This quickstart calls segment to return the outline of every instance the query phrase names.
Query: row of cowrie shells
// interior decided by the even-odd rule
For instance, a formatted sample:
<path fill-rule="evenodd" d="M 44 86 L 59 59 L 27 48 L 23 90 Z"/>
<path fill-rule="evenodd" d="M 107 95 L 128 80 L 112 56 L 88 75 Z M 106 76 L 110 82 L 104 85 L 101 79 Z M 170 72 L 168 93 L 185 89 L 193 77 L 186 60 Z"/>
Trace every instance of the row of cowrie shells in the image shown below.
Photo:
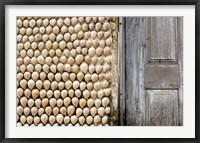
<path fill-rule="evenodd" d="M 103 88 L 104 89 L 109 87 L 109 82 L 106 80 L 102 80 L 101 82 L 97 81 L 96 80 L 98 77 L 98 76 L 94 79 L 92 78 L 93 82 L 95 79 L 96 82 L 92 83 L 92 82 L 89 82 L 90 78 L 87 80 L 80 82 L 77 80 L 73 81 L 69 80 L 68 79 L 65 83 L 61 81 L 61 83 L 59 78 L 58 82 L 60 83 L 58 83 L 55 81 L 50 82 L 49 80 L 45 80 L 43 83 L 41 80 L 36 81 L 37 79 L 35 81 L 32 79 L 28 80 L 22 79 L 19 81 L 19 86 L 24 90 L 28 88 L 31 90 L 41 90 L 43 87 L 46 90 L 52 89 L 50 90 L 54 91 L 58 88 L 59 90 L 63 90 L 64 88 L 68 90 L 72 89 L 73 90 L 80 89 L 82 91 L 86 89 L 86 88 L 90 91 L 94 89 L 97 91 L 98 91 Z M 34 88 L 36 87 L 37 89 Z M 88 75 L 90 75 L 89 73 Z"/>
<path fill-rule="evenodd" d="M 110 101 L 109 97 L 111 93 L 109 86 L 110 78 L 111 61 L 110 57 L 112 40 L 111 35 L 111 26 L 109 22 L 110 19 L 102 17 L 96 18 L 87 17 L 85 18 L 79 18 L 74 17 L 65 19 L 59 18 L 55 19 L 42 18 L 24 19 L 22 18 L 17 20 L 18 29 L 17 30 L 18 35 L 17 36 L 17 57 L 17 73 L 18 85 L 17 94 L 18 98 L 17 117 L 18 125 L 48 125 L 76 125 L 107 125 L 110 112 Z M 40 121 L 36 124 L 32 124 L 35 117 L 39 115 Z M 64 122 L 64 118 L 68 118 L 69 116 L 70 120 L 68 123 Z"/>
<path fill-rule="evenodd" d="M 100 107 L 97 109 L 96 107 L 88 108 L 89 107 L 83 108 L 85 109 L 79 108 L 75 109 L 74 106 L 70 105 L 70 106 L 66 108 L 67 107 L 60 107 L 62 108 L 56 107 L 52 108 L 49 106 L 48 105 L 45 109 L 43 108 L 38 108 L 34 106 L 34 107 L 30 109 L 29 107 L 25 107 L 24 110 L 22 106 L 18 106 L 17 110 L 17 114 L 20 116 L 24 115 L 27 116 L 34 116 L 32 117 L 38 116 L 42 116 L 44 113 L 48 115 L 49 116 L 54 115 L 52 116 L 56 116 L 60 113 L 64 116 L 71 116 L 75 114 L 75 115 L 79 117 L 80 116 L 83 114 L 86 118 L 89 114 L 90 115 L 94 117 L 97 114 L 101 116 L 102 118 L 105 114 L 109 114 L 110 112 L 109 106 L 108 108 Z"/>
<path fill-rule="evenodd" d="M 26 17 L 23 16 L 16 18 L 19 19 L 23 21 L 25 20 L 29 20 L 29 21 L 33 19 L 37 21 L 38 20 L 43 20 L 48 19 L 50 21 L 58 20 L 61 19 L 69 21 L 70 20 L 73 18 L 74 19 L 78 19 L 79 22 L 84 22 L 84 21 L 89 24 L 89 22 L 90 24 L 92 20 L 94 22 L 98 22 L 98 21 L 102 23 L 106 20 L 108 21 L 112 21 L 114 22 L 116 21 L 116 17 L 104 17 L 100 16 L 96 17 L 97 16 L 91 17 L 92 16 L 86 17 L 80 17 L 82 16 L 76 17 L 55 17 L 39 16 L 35 16 L 31 17 L 31 16 Z M 70 22 L 69 25 L 70 27 Z"/>
<path fill-rule="evenodd" d="M 43 27 L 37 28 L 39 27 L 31 28 L 23 28 L 25 27 L 19 28 L 17 30 L 17 34 L 22 36 L 26 35 L 27 36 L 35 36 L 35 38 L 38 38 L 38 36 L 45 35 L 43 36 L 48 38 L 48 37 L 53 41 L 55 41 L 57 35 L 59 39 L 64 36 L 67 40 L 66 41 L 68 42 L 71 34 L 72 37 L 71 38 L 75 39 L 77 38 L 73 38 L 73 36 L 77 35 L 79 39 L 83 38 L 84 36 L 84 39 L 88 39 L 91 36 L 92 39 L 98 38 L 100 39 L 104 38 L 105 39 L 110 35 L 110 31 L 106 31 L 109 30 L 110 30 L 110 25 L 107 23 L 103 24 L 102 28 L 100 23 L 95 24 L 95 28 L 89 28 L 91 29 L 86 28 L 84 24 L 82 26 L 79 24 L 75 25 L 75 27 L 71 26 L 70 27 L 64 26 L 63 25 L 60 29 L 58 26 L 50 27 L 52 26 L 45 27 L 47 28 Z M 19 38 L 21 37 L 17 37 L 17 39 Z M 62 37 L 61 35 L 62 33 Z M 94 30 L 96 31 L 93 31 Z M 90 32 L 91 31 L 93 32 Z M 50 35 L 47 35 L 48 34 Z"/>
<path fill-rule="evenodd" d="M 110 27 L 109 21 L 110 19 L 108 18 L 102 17 L 96 18 L 98 17 L 82 17 L 76 18 L 78 17 L 74 17 L 70 18 L 69 17 L 65 18 L 58 18 L 60 19 L 50 18 L 51 19 L 45 18 L 46 19 L 38 18 L 37 20 L 35 19 L 24 19 L 18 18 L 16 24 L 17 22 L 17 27 L 22 28 L 20 27 L 29 28 L 33 28 L 37 26 L 40 27 L 45 27 L 52 26 L 52 27 L 56 26 L 60 27 L 65 26 L 69 28 L 71 26 L 75 28 L 76 29 L 80 29 L 82 28 L 85 32 L 89 28 L 92 30 L 97 30 L 101 29 L 101 25 L 106 32 Z"/>
<path fill-rule="evenodd" d="M 41 117 L 41 121 L 45 124 L 43 121 L 42 117 L 44 114 L 44 113 L 48 115 L 49 117 L 51 116 L 56 117 L 59 115 L 63 115 L 60 117 L 67 116 L 75 116 L 79 118 L 82 114 L 85 117 L 90 116 L 94 117 L 97 115 L 98 115 L 103 118 L 104 115 L 110 113 L 110 107 L 93 107 L 87 108 L 89 107 L 83 108 L 75 108 L 74 106 L 70 105 L 66 108 L 67 107 L 63 107 L 60 104 L 58 108 L 57 106 L 53 108 L 50 106 L 48 106 L 44 108 L 31 107 L 32 108 L 19 106 L 17 108 L 17 114 L 20 116 L 17 116 L 17 121 L 18 121 L 20 117 L 20 120 L 23 125 L 25 123 L 24 119 L 23 121 L 21 121 L 21 117 L 23 117 L 23 119 L 28 116 L 29 118 L 32 117 Z M 96 105 L 99 106 L 96 104 L 102 104 L 100 103 L 95 102 Z M 107 123 L 104 120 L 103 124 Z M 61 124 L 61 122 L 57 122 L 60 124 Z M 30 122 L 27 123 L 31 124 Z M 60 102 L 62 102 L 61 100 Z M 100 100 L 99 102 L 101 102 Z M 88 104 L 89 106 L 89 103 Z M 62 114 L 59 114 L 60 113 Z"/>
<path fill-rule="evenodd" d="M 93 125 L 103 124 L 101 125 L 106 125 L 108 121 L 108 116 L 104 116 L 102 117 L 98 115 L 94 116 L 95 117 L 88 115 L 90 116 L 84 117 L 86 116 L 81 116 L 77 117 L 76 115 L 71 116 L 64 116 L 61 114 L 56 115 L 58 116 L 52 116 L 54 115 L 49 116 L 46 114 L 42 114 L 42 116 L 41 117 L 37 116 L 33 117 L 34 116 L 27 116 L 23 115 L 19 117 L 21 118 L 17 119 L 21 122 L 17 126 L 23 125 L 27 123 L 28 125 L 32 125 L 33 124 L 37 126 L 38 125 L 41 123 L 44 125 L 46 125 L 48 123 L 53 126 L 56 122 L 57 123 L 60 125 L 64 124 L 65 125 L 69 125 L 71 123 L 73 125 L 77 125 L 75 124 L 79 123 L 79 125 L 84 125 L 86 123 L 88 125 L 95 124 Z"/>
<path fill-rule="evenodd" d="M 66 108 L 67 107 L 60 107 L 60 108 L 56 106 L 57 107 L 51 108 L 53 107 L 48 106 L 45 108 L 38 108 L 35 106 L 34 106 L 31 108 L 27 107 L 23 108 L 22 106 L 18 106 L 17 109 L 17 114 L 20 116 L 24 115 L 27 116 L 34 116 L 32 117 L 38 116 L 42 116 L 44 113 L 48 115 L 49 116 L 54 115 L 52 116 L 56 116 L 60 113 L 64 116 L 71 116 L 75 114 L 78 117 L 82 115 L 83 114 L 86 118 L 89 114 L 90 115 L 94 117 L 96 115 L 100 115 L 102 118 L 105 114 L 109 114 L 110 112 L 110 108 L 108 107 L 97 107 L 99 108 L 93 107 L 89 108 L 87 107 L 83 109 L 81 108 L 75 108 L 74 106 L 70 105 Z"/>
<path fill-rule="evenodd" d="M 81 125 L 78 123 L 77 123 L 74 125 L 70 123 L 67 125 L 64 124 L 60 125 L 57 123 L 56 123 L 52 125 L 48 123 L 44 125 L 43 123 L 40 123 L 36 125 L 34 124 L 30 124 L 32 125 L 27 124 L 27 123 L 23 125 L 19 122 L 17 124 L 18 128 L 20 126 L 32 126 L 30 127 L 37 126 L 39 127 L 44 126 L 48 126 L 46 127 L 51 126 L 70 126 L 68 127 L 73 126 L 109 126 L 109 124 L 102 125 L 102 124 L 95 125 L 93 124 L 90 125 L 86 124 Z"/>
<path fill-rule="evenodd" d="M 105 48 L 100 47 L 94 48 L 95 47 L 85 48 L 78 47 L 75 49 L 70 49 L 72 50 L 66 49 L 58 49 L 60 48 L 55 49 L 51 48 L 53 49 L 39 48 L 37 50 L 35 46 L 30 46 L 33 48 L 30 48 L 24 49 L 24 47 L 22 43 L 19 43 L 17 46 L 18 49 L 17 54 L 18 58 L 21 57 L 21 58 L 30 57 L 30 58 L 34 57 L 38 58 L 39 56 L 44 59 L 48 57 L 52 59 L 55 55 L 56 56 L 60 58 L 63 56 L 65 59 L 70 57 L 75 58 L 75 59 L 77 63 L 77 58 L 88 55 L 91 59 L 92 58 L 95 56 L 99 57 L 102 56 L 109 56 L 111 53 L 111 48 L 108 46 L 103 47 Z M 82 59 L 84 59 L 83 57 Z M 80 57 L 77 57 L 78 56 Z"/>
<path fill-rule="evenodd" d="M 99 73 L 104 72 L 104 73 L 108 72 L 111 68 L 110 64 L 106 64 L 102 65 L 98 64 L 97 65 L 91 64 L 89 65 L 88 63 L 84 62 L 83 62 L 78 65 L 79 64 L 73 64 L 74 61 L 70 61 L 72 59 L 70 58 L 68 58 L 68 60 L 69 62 L 66 64 L 60 63 L 56 64 L 49 62 L 51 63 L 45 63 L 45 62 L 44 58 L 40 59 L 42 58 L 38 57 L 38 62 L 40 63 L 35 63 L 35 65 L 34 65 L 30 63 L 23 64 L 24 62 L 23 58 L 19 58 L 17 59 L 18 63 L 17 62 L 18 68 L 18 72 L 25 73 L 26 71 L 31 73 L 35 72 L 39 74 L 39 73 L 43 71 L 44 73 L 48 74 L 49 72 L 53 72 L 54 74 L 58 72 L 60 73 L 67 72 L 69 73 L 72 72 L 76 73 L 81 72 L 85 74 L 88 73 L 92 74 L 95 72 L 99 74 Z M 44 64 L 39 64 L 42 63 Z"/>
<path fill-rule="evenodd" d="M 38 99 L 40 98 L 33 100 L 35 99 L 31 99 L 33 98 L 28 99 L 25 97 L 23 97 L 20 99 L 17 98 L 17 103 L 18 107 L 16 108 L 20 107 L 21 110 L 22 106 L 24 108 L 28 107 L 29 108 L 35 107 L 40 108 L 46 108 L 48 106 L 52 108 L 56 107 L 56 106 L 60 108 L 63 106 L 68 108 L 68 106 L 70 106 L 74 109 L 80 107 L 82 109 L 86 107 L 90 108 L 94 107 L 98 108 L 102 106 L 105 108 L 110 104 L 109 98 L 108 97 L 104 97 L 100 99 L 95 98 L 97 99 L 89 98 L 88 99 L 82 98 L 78 99 L 77 97 L 69 98 L 71 97 L 66 97 L 62 99 L 63 98 L 55 98 L 47 99 L 49 98 Z M 70 107 L 69 109 L 71 109 Z M 19 115 L 21 115 L 20 113 Z"/>
<path fill-rule="evenodd" d="M 99 75 L 95 73 L 94 74 L 90 74 L 82 75 L 84 74 L 79 72 L 77 75 L 74 73 L 68 74 L 67 72 L 61 73 L 63 74 L 57 73 L 55 75 L 52 73 L 47 74 L 47 75 L 43 72 L 39 74 L 38 74 L 34 72 L 31 74 L 28 72 L 23 73 L 25 74 L 19 73 L 17 75 L 17 87 L 20 88 L 20 87 L 25 90 L 27 88 L 32 89 L 36 88 L 39 90 L 43 89 L 48 90 L 50 89 L 54 91 L 55 90 L 57 89 L 62 90 L 65 88 L 69 90 L 71 88 L 75 90 L 80 87 L 81 91 L 87 89 L 90 91 L 93 89 L 98 90 L 101 88 L 108 88 L 108 86 L 110 78 L 111 78 L 109 73 L 105 74 L 99 74 Z"/>
<path fill-rule="evenodd" d="M 56 46 L 57 43 L 62 41 L 67 42 L 73 42 L 77 40 L 79 41 L 79 45 L 82 47 L 87 45 L 92 42 L 93 46 L 96 47 L 97 45 L 101 46 L 106 43 L 109 46 L 112 39 L 110 39 L 111 33 L 111 31 L 105 31 L 107 32 L 99 31 L 100 32 L 92 31 L 91 32 L 89 31 L 84 33 L 83 31 L 79 31 L 79 32 L 74 34 L 66 33 L 66 32 L 63 34 L 56 34 L 52 33 L 48 35 L 49 34 L 42 34 L 42 32 L 38 31 L 37 33 L 33 31 L 34 32 L 29 35 L 23 35 L 26 33 L 20 33 L 20 30 L 17 36 L 17 42 L 20 42 L 24 44 L 30 44 L 37 42 L 41 43 L 40 44 L 45 42 L 46 43 L 47 41 L 52 42 L 52 45 Z M 25 45 L 27 46 L 29 45 Z M 107 41 L 104 41 L 105 40 Z"/>
<path fill-rule="evenodd" d="M 78 48 L 77 51 L 77 53 L 80 53 L 81 48 L 84 48 L 90 50 L 87 48 L 92 48 L 94 52 L 95 48 L 101 47 L 95 52 L 99 55 L 101 55 L 102 51 L 101 53 L 100 49 L 109 48 L 109 45 L 110 47 L 112 43 L 112 39 L 110 38 L 105 39 L 107 40 L 96 40 L 98 39 L 92 40 L 93 39 L 85 40 L 76 40 L 72 42 L 67 42 L 63 40 L 59 42 L 53 42 L 50 40 L 44 40 L 44 42 L 40 42 L 41 40 L 38 42 L 32 42 L 32 43 L 28 41 L 24 43 L 20 43 L 17 45 L 17 49 L 19 52 L 23 49 L 27 50 L 32 49 L 34 50 L 39 49 L 41 52 L 44 49 L 48 50 L 53 49 L 55 50 L 59 48 L 59 49 L 63 51 L 67 47 L 68 50 L 70 50 Z M 89 51 L 88 53 L 90 53 Z M 108 55 L 107 53 L 106 55 Z M 82 52 L 83 54 L 83 51 Z"/>
<path fill-rule="evenodd" d="M 80 107 L 82 108 L 87 107 L 92 108 L 90 107 L 96 106 L 98 108 L 102 105 L 104 107 L 106 107 L 110 102 L 108 97 L 106 95 L 104 98 L 103 94 L 99 94 L 100 98 L 91 98 L 87 96 L 91 96 L 87 93 L 83 93 L 83 97 L 82 98 L 74 97 L 68 97 L 68 96 L 63 98 L 57 97 L 53 98 L 55 97 L 49 99 L 44 97 L 42 98 L 38 98 L 36 99 L 32 98 L 28 99 L 28 98 L 24 96 L 19 99 L 17 97 L 18 106 L 20 102 L 20 105 L 23 107 L 27 107 L 27 105 L 31 108 L 34 106 L 32 105 L 37 105 L 35 106 L 39 108 L 41 107 L 45 108 L 46 107 L 49 105 L 53 108 L 54 107 L 57 105 L 59 107 L 63 106 L 67 107 L 71 104 L 75 107 Z M 41 93 L 40 96 L 42 96 Z M 55 94 L 54 96 L 56 96 Z"/>
<path fill-rule="evenodd" d="M 63 88 L 62 90 L 59 90 L 54 87 L 51 87 L 56 89 L 52 90 L 47 90 L 43 89 L 39 90 L 34 88 L 35 89 L 29 90 L 31 89 L 26 89 L 18 88 L 17 91 L 17 97 L 20 98 L 24 97 L 28 98 L 32 97 L 33 99 L 40 98 L 42 99 L 46 97 L 50 98 L 55 97 L 57 99 L 61 97 L 64 98 L 67 96 L 71 97 L 72 99 L 75 96 L 79 98 L 82 96 L 83 97 L 86 99 L 88 99 L 90 97 L 94 99 L 98 98 L 97 97 L 101 99 L 104 95 L 105 96 L 109 97 L 111 95 L 111 91 L 110 88 L 108 88 L 96 90 L 98 88 L 95 88 L 95 90 L 87 87 L 87 89 L 86 90 L 86 85 L 83 86 L 85 86 L 84 89 L 79 89 L 73 90 L 75 89 L 69 89 L 67 90 Z M 89 83 L 88 86 L 90 85 Z M 106 84 L 108 84 L 107 82 Z"/>

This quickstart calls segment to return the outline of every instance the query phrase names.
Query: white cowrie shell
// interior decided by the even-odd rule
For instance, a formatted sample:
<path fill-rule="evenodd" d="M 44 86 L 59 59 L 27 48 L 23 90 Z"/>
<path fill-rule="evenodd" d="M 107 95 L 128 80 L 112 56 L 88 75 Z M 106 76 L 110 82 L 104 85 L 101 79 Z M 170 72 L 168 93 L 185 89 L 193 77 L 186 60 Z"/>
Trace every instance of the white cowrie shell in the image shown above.
<path fill-rule="evenodd" d="M 103 23 L 105 19 L 105 17 L 98 17 L 98 21 L 101 23 Z"/>
<path fill-rule="evenodd" d="M 90 112 L 90 109 L 86 107 L 86 108 L 83 109 L 83 114 L 86 118 L 89 114 Z"/>
<path fill-rule="evenodd" d="M 105 97 L 102 99 L 102 103 L 103 107 L 105 107 L 110 103 L 109 98 Z"/>
<path fill-rule="evenodd" d="M 41 121 L 44 125 L 45 124 L 48 122 L 48 116 L 45 114 L 44 113 L 41 117 Z"/>
<path fill-rule="evenodd" d="M 29 99 L 28 101 L 28 105 L 31 109 L 32 108 L 34 104 L 34 100 L 33 99 Z"/>
<path fill-rule="evenodd" d="M 32 116 L 35 116 L 38 112 L 38 108 L 37 107 L 33 107 L 32 106 L 31 111 Z"/>
<path fill-rule="evenodd" d="M 84 78 L 86 82 L 90 82 L 88 81 L 91 79 L 91 75 L 90 74 L 86 74 Z"/>
<path fill-rule="evenodd" d="M 107 89 L 104 89 L 104 92 L 105 96 L 109 97 L 111 94 L 111 90 L 109 88 L 105 88 Z"/>
<path fill-rule="evenodd" d="M 67 125 L 70 121 L 70 117 L 69 116 L 65 116 L 64 119 L 64 124 Z"/>
<path fill-rule="evenodd" d="M 97 113 L 97 108 L 96 107 L 92 107 L 90 110 L 90 114 L 94 117 Z"/>
<path fill-rule="evenodd" d="M 73 115 L 71 118 L 71 122 L 74 126 L 78 120 L 77 116 Z"/>
<path fill-rule="evenodd" d="M 76 97 L 73 97 L 72 99 L 72 103 L 74 107 L 78 107 L 79 101 L 80 100 Z"/>
<path fill-rule="evenodd" d="M 42 101 L 42 100 L 38 98 L 38 99 L 35 100 L 35 106 L 39 108 L 41 107 Z"/>
<path fill-rule="evenodd" d="M 80 125 L 83 125 L 85 122 L 85 118 L 86 117 L 82 116 L 78 118 Z"/>
<path fill-rule="evenodd" d="M 98 113 L 102 118 L 104 116 L 105 110 L 103 107 L 99 107 L 98 109 Z"/>
<path fill-rule="evenodd" d="M 105 109 L 105 113 L 108 114 L 110 114 L 111 109 L 109 108 L 111 107 L 106 107 Z"/>
<path fill-rule="evenodd" d="M 57 102 L 55 98 L 51 98 L 49 101 L 49 105 L 53 108 L 56 106 L 56 102 Z"/>
<path fill-rule="evenodd" d="M 80 81 L 82 81 L 84 77 L 84 74 L 81 72 L 80 71 L 77 75 L 77 79 Z"/>
<path fill-rule="evenodd" d="M 44 108 L 42 107 L 38 109 L 38 115 L 40 116 L 44 114 L 45 112 Z"/>
<path fill-rule="evenodd" d="M 60 113 L 65 116 L 67 115 L 67 108 L 62 106 L 60 109 Z"/>
<path fill-rule="evenodd" d="M 26 116 L 22 115 L 20 118 L 20 121 L 23 126 L 26 122 Z"/>
<path fill-rule="evenodd" d="M 22 88 L 18 88 L 17 91 L 17 97 L 20 98 L 22 97 L 23 93 L 23 89 Z"/>
<path fill-rule="evenodd" d="M 87 100 L 87 105 L 90 109 L 94 104 L 94 100 L 91 98 Z"/>
<path fill-rule="evenodd" d="M 48 105 L 49 101 L 48 98 L 43 98 L 42 101 L 42 107 L 44 108 Z"/>
<path fill-rule="evenodd" d="M 87 100 L 90 96 L 90 92 L 88 90 L 84 90 L 83 93 L 83 97 Z"/>
<path fill-rule="evenodd" d="M 66 91 L 65 89 L 61 91 L 61 97 L 64 99 L 67 95 L 68 94 L 67 89 Z"/>
<path fill-rule="evenodd" d="M 91 97 L 94 99 L 98 98 L 97 97 L 97 92 L 94 90 L 92 90 L 91 93 Z"/>
<path fill-rule="evenodd" d="M 83 109 L 84 108 L 86 104 L 86 100 L 83 98 L 82 97 L 79 101 L 79 106 Z"/>
<path fill-rule="evenodd" d="M 58 115 L 59 111 L 59 108 L 58 107 L 54 107 L 53 110 L 53 112 L 54 116 Z"/>
<path fill-rule="evenodd" d="M 24 79 L 23 78 L 20 82 L 20 86 L 24 89 L 26 89 L 27 85 L 27 81 Z"/>
<path fill-rule="evenodd" d="M 72 89 L 71 88 L 68 92 L 69 97 L 73 98 L 74 94 L 74 90 Z"/>
<path fill-rule="evenodd" d="M 28 103 L 28 99 L 26 97 L 22 97 L 20 100 L 20 104 L 24 107 L 26 107 L 27 103 Z"/>
<path fill-rule="evenodd" d="M 90 23 L 90 22 L 92 18 L 90 17 L 86 17 L 85 19 L 86 23 Z"/>
<path fill-rule="evenodd" d="M 97 114 L 94 118 L 94 124 L 97 125 L 101 123 L 101 117 L 98 115 Z"/>
<path fill-rule="evenodd" d="M 50 22 L 50 23 L 51 26 L 55 26 L 56 22 L 56 20 L 55 19 L 51 19 Z"/>
<path fill-rule="evenodd" d="M 95 24 L 95 30 L 98 31 L 100 30 L 102 26 L 101 23 L 100 24 L 99 22 Z"/>
<path fill-rule="evenodd" d="M 55 116 L 51 115 L 49 118 L 49 122 L 52 126 L 54 124 L 56 120 Z"/>
<path fill-rule="evenodd" d="M 62 26 L 64 22 L 62 18 L 59 18 L 57 21 L 57 25 L 60 27 L 62 27 Z"/>
<path fill-rule="evenodd" d="M 22 115 L 24 111 L 23 107 L 21 106 L 17 106 L 17 114 L 21 116 L 22 116 Z"/>
<path fill-rule="evenodd" d="M 65 17 L 64 23 L 68 26 L 70 26 L 71 21 L 70 20 L 68 17 L 66 19 Z"/>
<path fill-rule="evenodd" d="M 89 126 L 93 121 L 93 117 L 91 116 L 87 116 L 86 121 L 86 122 Z"/>
<path fill-rule="evenodd" d="M 39 92 L 38 89 L 33 89 L 32 91 L 32 95 L 33 99 L 35 99 L 39 96 Z"/>
<path fill-rule="evenodd" d="M 68 90 L 72 87 L 72 83 L 69 79 L 65 84 L 66 89 Z"/>
<path fill-rule="evenodd" d="M 81 108 L 77 108 L 76 111 L 76 115 L 77 117 L 81 116 L 83 112 Z"/>
<path fill-rule="evenodd" d="M 71 98 L 70 97 L 66 97 L 64 100 L 64 104 L 67 108 L 69 106 L 71 102 Z"/>
<path fill-rule="evenodd" d="M 93 84 L 94 83 L 90 82 L 88 83 L 87 84 L 87 88 L 90 92 L 93 88 Z"/>
<path fill-rule="evenodd" d="M 17 25 L 18 27 L 22 27 L 23 23 L 21 19 L 18 19 L 17 21 Z"/>
<path fill-rule="evenodd" d="M 86 63 L 82 63 L 80 66 L 80 70 L 84 73 L 87 73 L 88 69 L 88 65 Z"/>
<path fill-rule="evenodd" d="M 33 121 L 33 117 L 32 116 L 28 116 L 27 118 L 27 122 L 30 126 L 31 125 Z"/>
<path fill-rule="evenodd" d="M 71 105 L 67 107 L 67 114 L 70 116 L 72 116 L 75 111 L 75 107 Z"/>
<path fill-rule="evenodd" d="M 75 96 L 79 98 L 80 98 L 82 93 L 81 92 L 78 88 L 76 91 L 75 89 Z"/>
<path fill-rule="evenodd" d="M 96 109 L 97 107 L 98 109 L 101 105 L 101 100 L 100 99 L 96 99 L 95 102 Z"/>
<path fill-rule="evenodd" d="M 68 31 L 67 28 L 68 30 L 67 26 L 63 25 L 61 28 L 61 33 L 64 34 Z"/>
<path fill-rule="evenodd" d="M 29 99 L 31 96 L 31 90 L 30 89 L 26 89 L 24 92 L 24 95 Z"/>
<path fill-rule="evenodd" d="M 36 116 L 34 118 L 34 124 L 37 125 L 40 123 L 40 117 Z"/>

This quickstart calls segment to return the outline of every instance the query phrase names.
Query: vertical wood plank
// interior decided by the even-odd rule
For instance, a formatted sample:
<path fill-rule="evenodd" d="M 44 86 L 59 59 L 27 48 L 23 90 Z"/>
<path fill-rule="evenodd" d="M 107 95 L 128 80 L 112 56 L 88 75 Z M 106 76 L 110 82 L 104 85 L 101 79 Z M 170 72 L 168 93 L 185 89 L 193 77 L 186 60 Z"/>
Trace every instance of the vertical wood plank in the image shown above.
<path fill-rule="evenodd" d="M 125 106 L 125 46 L 124 37 L 125 31 L 124 33 L 125 27 L 124 29 L 125 25 L 125 19 L 124 17 L 120 17 L 119 20 L 119 32 L 118 36 L 119 40 L 119 58 L 120 74 L 120 83 L 119 88 L 120 86 L 119 97 L 120 95 L 119 100 L 119 125 L 124 126 L 125 126 L 126 115 L 125 108 L 126 104 Z"/>
<path fill-rule="evenodd" d="M 177 51 L 178 57 L 179 61 L 178 59 L 178 64 L 180 67 L 180 81 L 179 96 L 179 102 L 178 106 L 179 104 L 178 110 L 179 108 L 179 126 L 183 126 L 183 17 L 178 17 L 177 20 L 177 32 L 176 30 L 177 35 L 176 40 L 177 38 Z"/>
<path fill-rule="evenodd" d="M 143 47 L 145 43 L 145 18 L 140 17 L 127 17 L 126 20 L 126 24 L 125 45 L 126 65 L 125 80 L 126 78 L 125 84 L 126 82 L 126 92 L 125 96 L 126 100 L 126 124 L 127 126 L 131 125 L 132 126 L 136 126 L 134 125 L 140 126 L 145 124 L 145 119 L 144 115 L 145 111 L 144 105 L 145 107 L 145 100 L 143 90 L 144 92 L 143 81 Z"/>

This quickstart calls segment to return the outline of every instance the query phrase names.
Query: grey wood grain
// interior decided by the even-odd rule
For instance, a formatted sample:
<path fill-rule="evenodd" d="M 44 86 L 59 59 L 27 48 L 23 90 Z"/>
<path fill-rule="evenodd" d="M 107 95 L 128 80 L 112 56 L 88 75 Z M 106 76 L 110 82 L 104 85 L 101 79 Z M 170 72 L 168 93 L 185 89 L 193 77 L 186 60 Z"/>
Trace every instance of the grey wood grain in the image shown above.
<path fill-rule="evenodd" d="M 179 96 L 178 104 L 179 114 L 178 118 L 179 116 L 179 125 L 182 126 L 183 126 L 183 95 L 184 97 L 183 88 L 183 17 L 178 17 L 177 20 L 177 29 L 176 33 L 177 33 L 176 37 L 177 45 L 177 49 L 175 50 L 179 51 L 177 53 L 178 61 L 178 65 L 180 66 L 179 70 L 180 68 L 180 87 L 178 91 L 179 95 L 178 98 Z"/>
<path fill-rule="evenodd" d="M 143 50 L 145 51 L 144 60 L 145 64 L 151 64 L 155 65 L 166 64 L 170 65 L 171 64 L 176 64 L 178 63 L 179 55 L 179 50 L 177 46 L 177 41 L 178 43 L 177 36 L 177 18 L 175 17 L 150 17 L 146 18 L 146 48 Z"/>
<path fill-rule="evenodd" d="M 147 95 L 146 95 L 148 99 L 148 125 L 153 126 L 177 126 L 178 124 L 178 94 L 177 90 L 147 90 Z"/>
<path fill-rule="evenodd" d="M 126 82 L 126 95 L 125 93 L 126 101 L 126 125 L 145 125 L 145 106 L 145 102 L 143 86 L 143 48 L 145 41 L 145 18 L 132 17 L 128 17 L 127 19 L 126 17 L 126 32 L 125 39 L 126 45 L 125 49 L 126 59 L 126 73 L 125 71 L 126 78 L 125 76 Z"/>
<path fill-rule="evenodd" d="M 148 119 L 145 125 L 156 126 L 173 126 L 182 125 L 181 121 L 182 119 L 181 115 L 182 113 L 182 100 L 181 102 L 182 94 L 182 87 L 181 89 L 182 83 L 182 61 L 180 61 L 182 57 L 182 46 L 180 45 L 182 34 L 180 30 L 183 30 L 178 28 L 181 23 L 178 24 L 177 17 L 156 17 L 148 18 L 146 25 L 147 38 L 146 46 L 149 48 L 144 50 L 144 54 L 149 56 L 144 56 L 145 60 L 144 81 L 145 90 L 151 91 L 151 94 L 147 94 L 146 99 L 147 100 L 146 105 L 146 113 Z M 157 92 L 159 91 L 164 96 L 153 96 L 153 92 Z M 177 91 L 176 95 L 171 96 L 166 93 L 166 89 L 168 93 L 169 92 Z M 170 118 L 166 120 L 165 114 Z M 151 119 L 154 115 L 155 120 Z M 149 101 L 151 101 L 151 105 L 149 105 Z"/>
<path fill-rule="evenodd" d="M 176 18 L 174 17 L 153 17 L 151 18 L 150 19 L 150 28 L 151 26 L 150 32 L 151 44 L 150 46 L 151 50 L 150 55 L 150 59 L 152 60 L 156 59 L 175 60 L 175 51 L 176 41 L 175 37 L 176 33 Z"/>
<path fill-rule="evenodd" d="M 125 105 L 126 107 L 125 102 L 125 95 L 124 97 L 125 93 L 125 44 L 124 39 L 125 21 L 123 17 L 120 17 L 119 20 L 119 35 L 118 33 L 119 37 L 119 56 L 120 75 L 119 79 L 120 77 L 120 83 L 119 88 L 120 86 L 119 97 L 120 95 L 119 100 L 119 125 L 124 126 L 125 124 L 126 116 Z"/>
<path fill-rule="evenodd" d="M 183 125 L 183 88 L 183 67 L 182 69 L 183 61 L 183 47 L 182 43 L 183 37 L 182 33 L 183 27 L 182 23 L 183 17 L 128 17 L 125 20 L 125 35 L 124 39 L 125 43 L 125 59 L 125 78 L 125 88 L 125 93 L 122 92 L 122 96 L 120 102 L 123 102 L 125 106 L 125 111 L 123 111 L 123 124 L 121 121 L 119 125 L 138 126 L 172 126 Z"/>
<path fill-rule="evenodd" d="M 177 65 L 146 65 L 144 69 L 144 84 L 145 88 L 152 89 L 159 88 L 169 88 L 174 89 L 174 88 L 178 89 L 180 86 L 180 67 Z"/>

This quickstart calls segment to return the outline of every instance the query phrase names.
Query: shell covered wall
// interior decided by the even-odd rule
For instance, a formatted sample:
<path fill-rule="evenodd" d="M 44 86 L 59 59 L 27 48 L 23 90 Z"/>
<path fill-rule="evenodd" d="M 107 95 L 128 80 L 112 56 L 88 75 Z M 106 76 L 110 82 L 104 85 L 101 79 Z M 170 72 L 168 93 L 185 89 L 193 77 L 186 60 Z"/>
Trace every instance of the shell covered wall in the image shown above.
<path fill-rule="evenodd" d="M 115 82 L 116 76 L 117 53 L 115 49 L 117 49 L 116 39 L 117 31 L 117 18 L 113 17 L 17 17 L 17 103 L 17 126 L 91 126 L 112 125 L 112 113 L 114 116 L 114 111 L 112 100 L 113 89 L 116 88 Z"/>

